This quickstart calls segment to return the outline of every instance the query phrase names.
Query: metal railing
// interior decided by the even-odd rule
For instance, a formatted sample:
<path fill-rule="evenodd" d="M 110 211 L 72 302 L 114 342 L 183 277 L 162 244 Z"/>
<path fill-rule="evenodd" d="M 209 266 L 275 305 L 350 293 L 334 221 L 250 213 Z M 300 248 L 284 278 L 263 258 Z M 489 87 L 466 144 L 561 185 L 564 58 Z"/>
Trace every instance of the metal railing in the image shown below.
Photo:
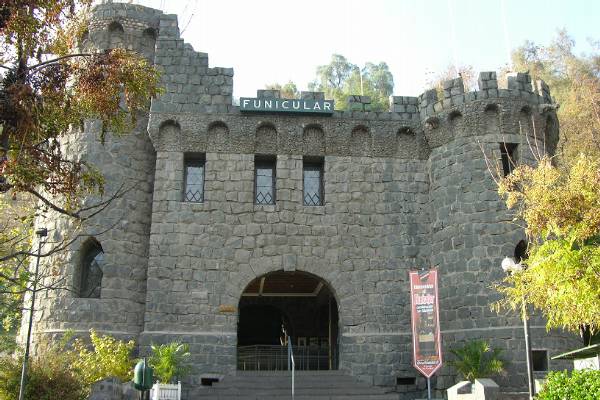
<path fill-rule="evenodd" d="M 283 371 L 289 368 L 289 353 L 286 346 L 276 345 L 250 345 L 248 346 L 238 346 L 237 351 L 237 366 L 239 370 L 276 371 Z M 297 370 L 329 370 L 329 346 L 293 346 L 295 362 L 295 366 Z M 336 355 L 333 354 L 334 360 Z M 332 365 L 336 365 L 334 361 Z"/>
<path fill-rule="evenodd" d="M 290 363 L 291 365 L 291 395 L 292 399 L 294 399 L 295 389 L 295 363 L 293 351 L 291 341 L 291 337 L 289 341 L 288 339 L 288 371 L 290 368 Z"/>

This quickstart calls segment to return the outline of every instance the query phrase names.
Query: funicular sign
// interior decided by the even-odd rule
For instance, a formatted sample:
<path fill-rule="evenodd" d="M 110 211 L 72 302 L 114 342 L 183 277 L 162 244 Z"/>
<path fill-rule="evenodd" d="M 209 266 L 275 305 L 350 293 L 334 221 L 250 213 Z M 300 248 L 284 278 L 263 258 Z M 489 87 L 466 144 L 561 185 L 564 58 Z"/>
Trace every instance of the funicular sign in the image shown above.
<path fill-rule="evenodd" d="M 427 378 L 431 377 L 442 365 L 441 334 L 440 336 L 438 297 L 437 274 L 437 269 L 425 271 L 410 271 L 411 306 L 413 347 L 413 364 L 416 369 Z"/>

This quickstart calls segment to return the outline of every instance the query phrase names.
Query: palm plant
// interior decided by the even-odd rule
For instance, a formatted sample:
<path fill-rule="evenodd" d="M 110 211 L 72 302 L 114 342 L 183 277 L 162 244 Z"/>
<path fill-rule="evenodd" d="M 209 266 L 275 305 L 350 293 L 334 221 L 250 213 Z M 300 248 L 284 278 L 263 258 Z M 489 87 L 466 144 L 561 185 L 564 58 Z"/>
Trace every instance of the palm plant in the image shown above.
<path fill-rule="evenodd" d="M 153 367 L 155 375 L 160 383 L 170 383 L 182 378 L 189 373 L 191 369 L 187 362 L 190 356 L 189 349 L 189 345 L 176 342 L 159 345 L 151 345 L 152 353 L 148 360 L 149 364 Z"/>
<path fill-rule="evenodd" d="M 498 348 L 491 348 L 489 344 L 484 340 L 476 340 L 467 343 L 462 347 L 449 350 L 457 358 L 449 362 L 457 371 L 465 379 L 472 382 L 478 378 L 486 378 L 493 375 L 504 373 L 504 362 L 500 357 L 502 350 Z"/>

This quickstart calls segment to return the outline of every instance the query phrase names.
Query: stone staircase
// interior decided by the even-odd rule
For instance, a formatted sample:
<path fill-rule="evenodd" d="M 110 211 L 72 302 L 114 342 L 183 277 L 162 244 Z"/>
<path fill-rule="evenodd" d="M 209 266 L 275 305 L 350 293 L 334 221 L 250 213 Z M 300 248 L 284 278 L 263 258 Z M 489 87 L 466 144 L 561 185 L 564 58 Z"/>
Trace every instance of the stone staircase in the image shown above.
<path fill-rule="evenodd" d="M 237 371 L 236 375 L 226 376 L 219 382 L 209 386 L 200 386 L 190 391 L 184 399 L 189 400 L 243 400 L 291 399 L 291 376 L 289 371 Z M 399 394 L 387 391 L 383 388 L 371 386 L 339 371 L 295 371 L 295 400 L 399 400 Z"/>

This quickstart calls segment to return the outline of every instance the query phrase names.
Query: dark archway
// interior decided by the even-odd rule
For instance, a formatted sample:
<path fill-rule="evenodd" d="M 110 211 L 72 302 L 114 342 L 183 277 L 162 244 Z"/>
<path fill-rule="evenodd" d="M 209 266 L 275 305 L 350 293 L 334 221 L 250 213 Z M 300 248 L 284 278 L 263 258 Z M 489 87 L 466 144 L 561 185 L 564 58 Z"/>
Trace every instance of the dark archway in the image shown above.
<path fill-rule="evenodd" d="M 288 366 L 288 343 L 292 345 L 297 370 L 320 370 L 337 369 L 338 359 L 338 309 L 334 294 L 325 281 L 311 274 L 296 271 L 292 272 L 276 271 L 257 278 L 248 285 L 242 294 L 239 304 L 237 367 L 243 370 L 285 370 Z"/>

